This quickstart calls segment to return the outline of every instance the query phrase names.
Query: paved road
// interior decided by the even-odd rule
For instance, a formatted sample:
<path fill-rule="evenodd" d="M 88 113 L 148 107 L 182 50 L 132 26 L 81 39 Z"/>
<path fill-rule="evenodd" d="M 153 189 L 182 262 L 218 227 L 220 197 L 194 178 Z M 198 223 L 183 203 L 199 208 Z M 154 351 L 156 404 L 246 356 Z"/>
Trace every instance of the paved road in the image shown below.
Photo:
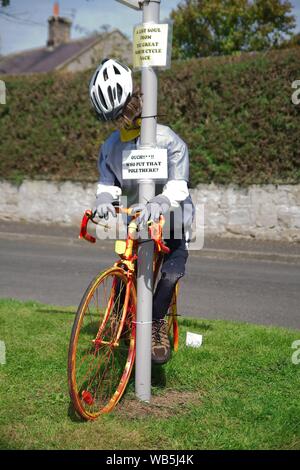
<path fill-rule="evenodd" d="M 300 244 L 268 243 L 211 239 L 200 253 L 191 253 L 186 277 L 182 281 L 180 313 L 186 315 L 212 319 L 227 319 L 300 328 Z M 76 229 L 64 229 L 37 228 L 19 224 L 0 224 L 0 297 L 11 297 L 21 299 L 33 299 L 43 302 L 61 305 L 77 305 L 84 290 L 94 275 L 112 263 L 115 258 L 112 252 L 112 243 L 106 242 L 90 245 L 76 239 Z"/>

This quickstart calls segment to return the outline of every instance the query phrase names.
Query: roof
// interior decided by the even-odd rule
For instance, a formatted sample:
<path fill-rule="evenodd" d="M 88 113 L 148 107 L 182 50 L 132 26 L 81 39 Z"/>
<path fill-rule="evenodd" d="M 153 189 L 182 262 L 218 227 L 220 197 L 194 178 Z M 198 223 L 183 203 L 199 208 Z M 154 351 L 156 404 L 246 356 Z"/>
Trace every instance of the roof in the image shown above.
<path fill-rule="evenodd" d="M 67 43 L 58 46 L 53 49 L 45 47 L 33 49 L 15 54 L 13 54 L 0 58 L 0 74 L 16 74 L 29 73 L 48 72 L 55 69 L 75 55 L 76 56 L 84 50 L 100 40 L 104 36 L 99 34 L 78 40 L 73 40 Z"/>

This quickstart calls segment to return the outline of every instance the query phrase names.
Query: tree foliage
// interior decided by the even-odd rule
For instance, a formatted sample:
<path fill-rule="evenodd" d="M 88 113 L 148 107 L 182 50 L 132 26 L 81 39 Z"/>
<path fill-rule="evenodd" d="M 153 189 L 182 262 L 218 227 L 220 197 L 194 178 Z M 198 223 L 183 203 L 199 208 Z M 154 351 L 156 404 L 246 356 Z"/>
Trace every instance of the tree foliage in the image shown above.
<path fill-rule="evenodd" d="M 231 54 L 237 51 L 260 51 L 278 45 L 286 35 L 290 35 L 295 26 L 295 17 L 291 14 L 292 8 L 291 2 L 287 0 L 183 0 L 171 14 L 174 24 L 174 58 L 182 58 L 201 57 L 205 56 Z"/>
<path fill-rule="evenodd" d="M 10 4 L 10 0 L 0 0 L 0 5 L 3 7 L 8 6 Z"/>

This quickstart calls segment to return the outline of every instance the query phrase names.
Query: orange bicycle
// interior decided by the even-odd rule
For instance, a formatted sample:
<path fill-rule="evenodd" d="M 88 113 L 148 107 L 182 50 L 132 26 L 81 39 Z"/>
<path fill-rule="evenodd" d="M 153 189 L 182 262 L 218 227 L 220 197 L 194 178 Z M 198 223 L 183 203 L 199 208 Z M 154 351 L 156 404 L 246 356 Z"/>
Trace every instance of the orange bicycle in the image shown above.
<path fill-rule="evenodd" d="M 117 240 L 115 244 L 115 251 L 119 255 L 119 259 L 112 267 L 96 276 L 91 282 L 82 298 L 75 317 L 70 340 L 68 359 L 68 380 L 70 396 L 76 412 L 83 418 L 87 420 L 94 420 L 101 414 L 110 412 L 115 406 L 123 395 L 131 374 L 135 359 L 136 327 L 136 266 L 138 242 L 136 236 L 137 229 L 136 215 L 130 218 L 127 240 Z M 154 256 L 154 286 L 157 281 L 160 267 L 164 253 L 168 253 L 169 249 L 164 243 L 162 238 L 163 216 L 158 223 L 149 223 L 149 234 L 155 245 Z M 168 311 L 169 318 L 168 329 L 174 351 L 178 350 L 177 295 L 179 290 L 177 286 Z M 98 224 L 92 211 L 88 210 L 84 214 L 81 226 L 80 237 L 92 243 L 96 243 L 96 238 L 89 234 L 87 230 L 89 221 Z M 125 213 L 130 217 L 130 210 L 117 207 L 117 212 Z"/>

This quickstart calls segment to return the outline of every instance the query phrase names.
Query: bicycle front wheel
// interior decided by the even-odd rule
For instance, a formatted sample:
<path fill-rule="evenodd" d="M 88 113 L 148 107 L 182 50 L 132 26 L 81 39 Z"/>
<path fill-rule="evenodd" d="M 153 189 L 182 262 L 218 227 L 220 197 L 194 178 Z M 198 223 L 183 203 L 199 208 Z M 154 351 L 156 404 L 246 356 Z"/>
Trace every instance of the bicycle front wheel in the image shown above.
<path fill-rule="evenodd" d="M 96 419 L 100 414 L 110 412 L 118 402 L 123 394 L 130 377 L 135 357 L 136 290 L 132 279 L 128 279 L 125 271 L 121 268 L 114 267 L 98 276 L 92 281 L 85 293 L 79 306 L 75 319 L 71 335 L 68 360 L 68 374 L 69 390 L 72 402 L 78 414 L 85 419 L 90 420 Z"/>

